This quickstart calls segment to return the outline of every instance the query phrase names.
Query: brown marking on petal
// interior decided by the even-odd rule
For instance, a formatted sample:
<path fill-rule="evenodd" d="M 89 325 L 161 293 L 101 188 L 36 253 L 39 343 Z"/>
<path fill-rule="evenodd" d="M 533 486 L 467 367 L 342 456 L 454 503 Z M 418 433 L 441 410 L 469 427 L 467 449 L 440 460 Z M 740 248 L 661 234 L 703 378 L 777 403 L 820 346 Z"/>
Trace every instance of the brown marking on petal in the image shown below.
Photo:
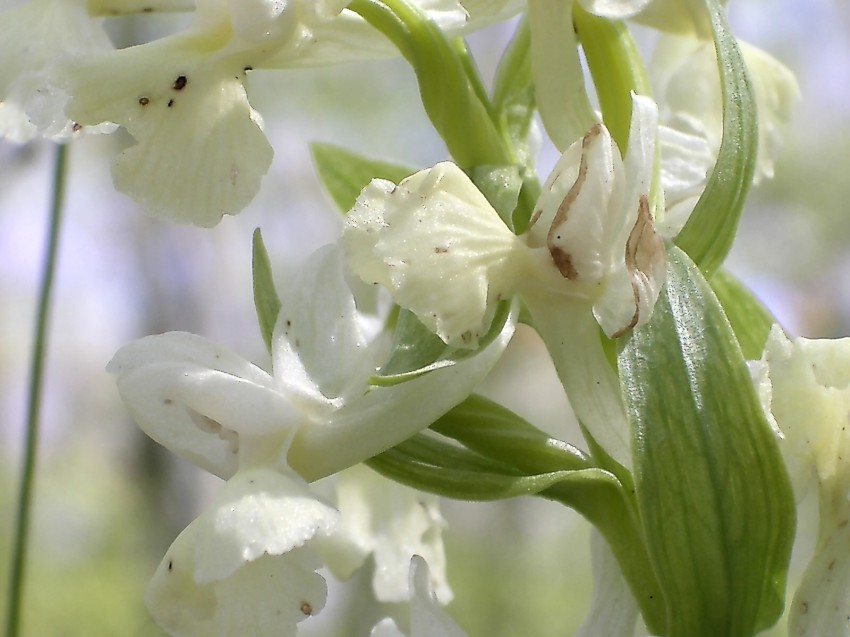
<path fill-rule="evenodd" d="M 602 133 L 602 127 L 600 123 L 596 123 L 585 135 L 582 140 L 582 153 L 577 176 L 575 181 L 559 206 L 550 226 L 547 236 L 547 245 L 554 263 L 563 276 L 570 280 L 575 280 L 579 274 L 572 262 L 571 255 L 567 254 L 556 242 L 562 238 L 558 233 L 567 220 L 571 206 L 578 197 L 587 178 L 588 166 L 586 151 L 592 141 Z"/>
<path fill-rule="evenodd" d="M 185 75 L 181 75 L 177 77 L 172 86 L 174 90 L 180 91 L 184 89 L 188 83 L 188 79 Z"/>
<path fill-rule="evenodd" d="M 173 404 L 174 400 L 170 398 L 166 398 L 163 400 L 163 404 L 169 406 Z"/>
<path fill-rule="evenodd" d="M 635 305 L 635 312 L 628 324 L 614 334 L 612 338 L 617 338 L 635 326 L 640 318 L 640 287 L 637 282 L 642 278 L 648 279 L 654 264 L 664 252 L 663 242 L 655 230 L 647 196 L 643 193 L 639 199 L 636 223 L 631 231 L 625 247 L 625 264 L 631 278 Z"/>
<path fill-rule="evenodd" d="M 138 99 L 138 103 L 143 106 L 145 106 L 149 104 L 150 100 L 147 96 L 143 96 Z"/>
<path fill-rule="evenodd" d="M 444 254 L 448 252 L 450 248 L 446 247 L 435 246 L 434 251 L 437 254 Z"/>
<path fill-rule="evenodd" d="M 170 559 L 168 562 L 167 567 L 167 569 L 170 573 L 173 569 L 173 560 Z"/>
<path fill-rule="evenodd" d="M 578 272 L 572 262 L 570 255 L 562 249 L 556 246 L 553 246 L 549 248 L 552 259 L 556 266 L 563 276 L 569 280 L 575 280 L 578 276 Z"/>
<path fill-rule="evenodd" d="M 807 614 L 809 609 L 808 604 L 808 603 L 804 601 L 800 603 L 801 610 L 801 614 Z"/>
<path fill-rule="evenodd" d="M 80 124 L 76 122 L 74 122 L 72 126 L 72 131 L 76 133 L 82 130 L 83 126 Z"/>
<path fill-rule="evenodd" d="M 174 104 L 174 99 L 169 99 L 168 104 L 167 102 L 167 107 L 171 108 Z"/>
<path fill-rule="evenodd" d="M 313 607 L 309 602 L 305 600 L 300 603 L 300 610 L 305 616 L 309 616 L 313 614 Z"/>

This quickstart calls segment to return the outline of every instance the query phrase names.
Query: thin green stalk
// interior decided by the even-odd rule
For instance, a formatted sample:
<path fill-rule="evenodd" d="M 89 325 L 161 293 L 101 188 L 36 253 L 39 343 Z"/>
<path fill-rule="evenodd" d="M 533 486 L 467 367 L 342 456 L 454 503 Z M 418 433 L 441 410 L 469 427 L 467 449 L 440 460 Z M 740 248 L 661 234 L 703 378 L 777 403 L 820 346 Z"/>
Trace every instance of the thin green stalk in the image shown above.
<path fill-rule="evenodd" d="M 61 143 L 56 148 L 52 189 L 52 199 L 44 264 L 38 295 L 36 322 L 28 391 L 24 456 L 20 476 L 20 487 L 17 504 L 15 532 L 12 549 L 6 626 L 6 637 L 18 637 L 19 632 L 25 572 L 28 535 L 35 470 L 40 410 L 50 301 L 56 267 L 61 216 L 65 191 L 65 178 L 67 158 L 67 146 Z"/>

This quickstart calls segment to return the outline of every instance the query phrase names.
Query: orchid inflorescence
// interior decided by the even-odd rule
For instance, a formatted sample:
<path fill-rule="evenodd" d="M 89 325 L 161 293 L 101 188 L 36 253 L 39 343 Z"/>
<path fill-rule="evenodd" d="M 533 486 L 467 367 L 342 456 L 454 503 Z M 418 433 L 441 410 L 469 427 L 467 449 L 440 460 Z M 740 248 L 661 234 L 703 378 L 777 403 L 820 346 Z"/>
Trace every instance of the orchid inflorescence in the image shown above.
<path fill-rule="evenodd" d="M 250 74 L 401 55 L 415 73 L 425 112 L 451 158 L 423 169 L 389 163 L 329 144 L 313 148 L 319 178 L 344 214 L 339 240 L 316 251 L 278 294 L 260 231 L 254 235 L 254 293 L 259 324 L 272 361 L 266 369 L 200 336 L 179 331 L 145 337 L 122 347 L 107 366 L 134 421 L 156 442 L 225 482 L 208 507 L 178 536 L 155 572 L 144 599 L 154 620 L 174 637 L 295 635 L 300 623 L 321 612 L 328 598 L 327 576 L 345 580 L 372 559 L 372 596 L 383 602 L 410 602 L 409 622 L 387 617 L 372 628 L 371 636 L 456 637 L 464 634 L 439 606 L 450 600 L 438 496 L 481 501 L 536 494 L 575 509 L 592 524 L 593 600 L 579 636 L 751 637 L 787 615 L 789 636 L 850 636 L 850 562 L 848 558 L 850 365 L 848 342 L 792 339 L 724 266 L 750 186 L 772 177 L 782 129 L 798 91 L 793 75 L 772 56 L 732 37 L 720 0 L 89 0 L 32 0 L 4 14 L 0 27 L 0 133 L 17 142 L 43 136 L 57 141 L 124 128 L 135 141 L 112 161 L 114 184 L 150 215 L 208 228 L 243 210 L 257 194 L 274 154 L 245 82 Z M 587 443 L 583 451 L 551 436 L 476 390 L 500 358 L 519 323 L 535 329 L 545 345 Z M 103 17 L 167 11 L 189 15 L 185 30 L 116 50 L 103 29 Z M 796 509 L 813 483 L 821 505 L 818 540 L 800 582 L 787 582 Z M 514 30 L 488 92 L 462 38 L 477 29 L 508 20 Z M 541 184 L 534 163 L 543 133 L 560 156 Z M 377 286 L 385 301 L 374 315 L 359 302 L 356 280 Z M 650 64 L 630 35 L 634 23 L 657 33 Z"/>

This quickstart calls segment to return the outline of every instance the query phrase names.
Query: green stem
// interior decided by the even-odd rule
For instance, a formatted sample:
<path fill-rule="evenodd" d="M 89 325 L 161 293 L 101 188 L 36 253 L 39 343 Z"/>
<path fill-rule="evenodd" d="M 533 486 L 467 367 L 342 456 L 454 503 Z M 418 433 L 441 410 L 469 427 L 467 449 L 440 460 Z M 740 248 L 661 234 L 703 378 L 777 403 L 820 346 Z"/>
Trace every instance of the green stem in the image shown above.
<path fill-rule="evenodd" d="M 57 145 L 54 163 L 52 199 L 45 258 L 38 298 L 35 334 L 31 360 L 26 421 L 25 446 L 18 498 L 10 574 L 6 628 L 6 637 L 17 637 L 19 633 L 22 595 L 25 576 L 25 562 L 35 469 L 40 407 L 41 401 L 50 299 L 56 270 L 61 213 L 64 198 L 67 151 L 66 144 Z"/>

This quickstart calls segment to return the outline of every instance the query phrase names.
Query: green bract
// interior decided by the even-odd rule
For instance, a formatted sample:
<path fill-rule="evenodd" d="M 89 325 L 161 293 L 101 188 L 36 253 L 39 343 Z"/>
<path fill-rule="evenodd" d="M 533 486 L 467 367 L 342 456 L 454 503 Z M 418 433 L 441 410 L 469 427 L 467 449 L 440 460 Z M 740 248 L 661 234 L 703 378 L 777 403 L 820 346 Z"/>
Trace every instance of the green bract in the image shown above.
<path fill-rule="evenodd" d="M 782 612 L 786 571 L 794 532 L 794 507 L 789 481 L 773 434 L 750 387 L 749 374 L 738 343 L 712 291 L 688 257 L 675 248 L 669 253 L 667 281 L 651 321 L 633 332 L 619 355 L 620 374 L 633 434 L 632 448 L 637 500 L 649 553 L 667 602 L 666 637 L 748 637 L 774 623 Z"/>

